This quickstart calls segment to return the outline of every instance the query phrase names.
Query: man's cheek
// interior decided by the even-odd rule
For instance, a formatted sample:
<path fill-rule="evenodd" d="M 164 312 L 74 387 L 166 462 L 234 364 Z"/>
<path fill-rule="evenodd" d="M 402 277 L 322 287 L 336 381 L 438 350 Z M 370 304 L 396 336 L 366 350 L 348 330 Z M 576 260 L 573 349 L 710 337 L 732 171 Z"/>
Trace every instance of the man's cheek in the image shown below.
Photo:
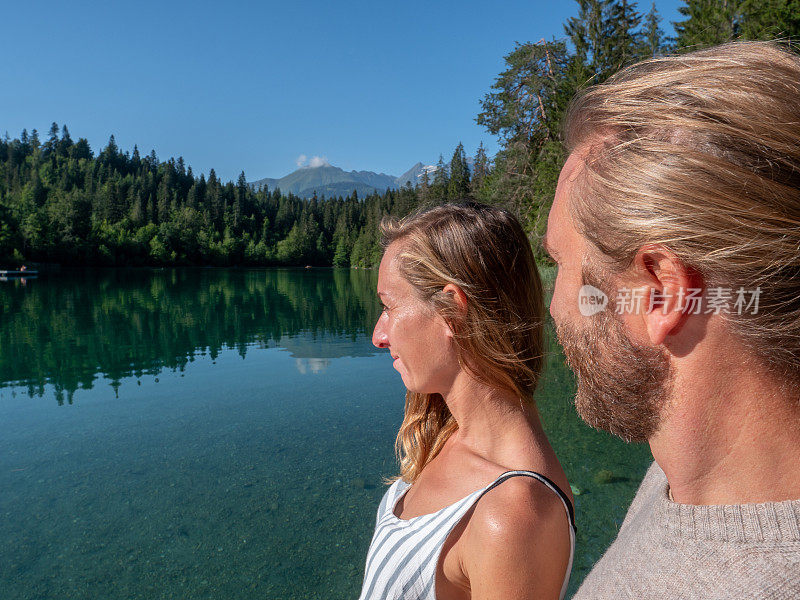
<path fill-rule="evenodd" d="M 563 322 L 565 316 L 568 312 L 566 304 L 565 287 L 563 277 L 559 271 L 554 284 L 553 294 L 550 303 L 550 313 L 556 323 Z"/>

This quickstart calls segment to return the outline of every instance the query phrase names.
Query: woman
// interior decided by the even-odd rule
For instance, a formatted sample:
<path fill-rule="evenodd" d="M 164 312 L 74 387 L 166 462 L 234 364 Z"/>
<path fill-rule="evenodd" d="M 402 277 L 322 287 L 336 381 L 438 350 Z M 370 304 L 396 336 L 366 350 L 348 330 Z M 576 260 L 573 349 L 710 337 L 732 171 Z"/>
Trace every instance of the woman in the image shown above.
<path fill-rule="evenodd" d="M 361 600 L 542 599 L 564 597 L 574 550 L 574 519 L 568 481 L 544 433 L 532 398 L 542 366 L 544 305 L 541 282 L 527 238 L 516 218 L 502 209 L 469 203 L 442 206 L 382 225 L 384 253 L 379 269 L 378 294 L 384 307 L 373 332 L 373 344 L 388 349 L 407 389 L 405 416 L 396 440 L 402 473 L 386 493 L 379 507 L 375 533 L 368 554 Z"/>

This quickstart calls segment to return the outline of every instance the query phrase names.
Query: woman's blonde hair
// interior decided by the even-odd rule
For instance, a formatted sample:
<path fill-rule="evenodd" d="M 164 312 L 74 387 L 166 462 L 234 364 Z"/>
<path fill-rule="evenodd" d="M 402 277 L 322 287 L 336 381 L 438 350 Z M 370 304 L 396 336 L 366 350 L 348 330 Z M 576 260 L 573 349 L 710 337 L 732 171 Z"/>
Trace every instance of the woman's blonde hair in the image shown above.
<path fill-rule="evenodd" d="M 401 220 L 386 218 L 381 225 L 383 249 L 394 243 L 402 244 L 397 260 L 398 269 L 416 291 L 452 328 L 460 365 L 475 378 L 489 385 L 512 392 L 524 403 L 531 403 L 542 367 L 544 303 L 541 282 L 530 244 L 518 220 L 510 212 L 496 207 L 467 202 L 440 206 L 417 212 Z M 440 394 L 427 394 L 408 391 L 406 396 L 405 415 L 395 443 L 403 479 L 412 483 L 435 456 L 458 426 Z M 442 291 L 447 284 L 454 284 L 463 291 L 467 299 L 466 314 L 459 313 L 451 295 Z"/>
<path fill-rule="evenodd" d="M 733 292 L 728 318 L 732 328 L 755 355 L 790 379 L 800 375 L 800 57 L 775 42 L 736 42 L 689 54 L 648 60 L 632 66 L 576 98 L 568 111 L 565 133 L 567 149 L 588 148 L 586 167 L 577 183 L 571 206 L 579 230 L 600 251 L 602 262 L 615 274 L 629 267 L 639 249 L 648 244 L 661 244 L 703 277 L 706 288 L 720 287 Z M 732 314 L 739 288 L 747 292 L 748 303 L 759 289 L 758 313 Z"/>

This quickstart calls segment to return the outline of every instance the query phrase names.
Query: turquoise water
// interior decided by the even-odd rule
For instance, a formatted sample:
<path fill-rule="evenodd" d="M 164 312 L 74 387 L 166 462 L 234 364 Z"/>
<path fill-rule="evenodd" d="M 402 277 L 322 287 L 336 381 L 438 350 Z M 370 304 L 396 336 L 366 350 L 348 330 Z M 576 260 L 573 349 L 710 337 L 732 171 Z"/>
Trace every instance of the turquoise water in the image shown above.
<path fill-rule="evenodd" d="M 379 310 L 374 296 L 375 272 L 352 270 L 224 270 L 68 271 L 29 282 L 0 282 L 0 540 L 0 589 L 2 598 L 353 598 L 358 595 L 364 560 L 385 478 L 396 473 L 392 443 L 402 416 L 404 388 L 386 353 L 371 346 L 368 335 Z M 583 425 L 570 403 L 573 380 L 554 344 L 538 399 L 545 426 L 573 484 L 582 492 L 576 498 L 579 535 L 572 590 L 613 537 L 650 458 L 646 448 L 627 445 Z"/>

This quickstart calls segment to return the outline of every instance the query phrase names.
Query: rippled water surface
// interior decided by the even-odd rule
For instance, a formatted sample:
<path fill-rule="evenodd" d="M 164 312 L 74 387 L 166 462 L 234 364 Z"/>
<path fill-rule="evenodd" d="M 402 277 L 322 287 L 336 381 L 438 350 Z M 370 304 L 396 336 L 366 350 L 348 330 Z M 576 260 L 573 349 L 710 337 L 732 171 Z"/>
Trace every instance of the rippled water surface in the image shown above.
<path fill-rule="evenodd" d="M 402 417 L 404 388 L 386 353 L 373 348 L 368 337 L 379 310 L 375 297 L 376 272 L 361 270 L 198 270 L 67 271 L 27 281 L 0 281 L 0 550 L 0 597 L 5 599 L 166 598 L 356 598 L 384 478 L 396 473 L 392 442 Z M 571 404 L 573 380 L 553 342 L 539 399 L 545 427 L 575 488 L 579 531 L 572 590 L 614 536 L 651 456 L 645 447 L 627 445 L 583 425 Z"/>

